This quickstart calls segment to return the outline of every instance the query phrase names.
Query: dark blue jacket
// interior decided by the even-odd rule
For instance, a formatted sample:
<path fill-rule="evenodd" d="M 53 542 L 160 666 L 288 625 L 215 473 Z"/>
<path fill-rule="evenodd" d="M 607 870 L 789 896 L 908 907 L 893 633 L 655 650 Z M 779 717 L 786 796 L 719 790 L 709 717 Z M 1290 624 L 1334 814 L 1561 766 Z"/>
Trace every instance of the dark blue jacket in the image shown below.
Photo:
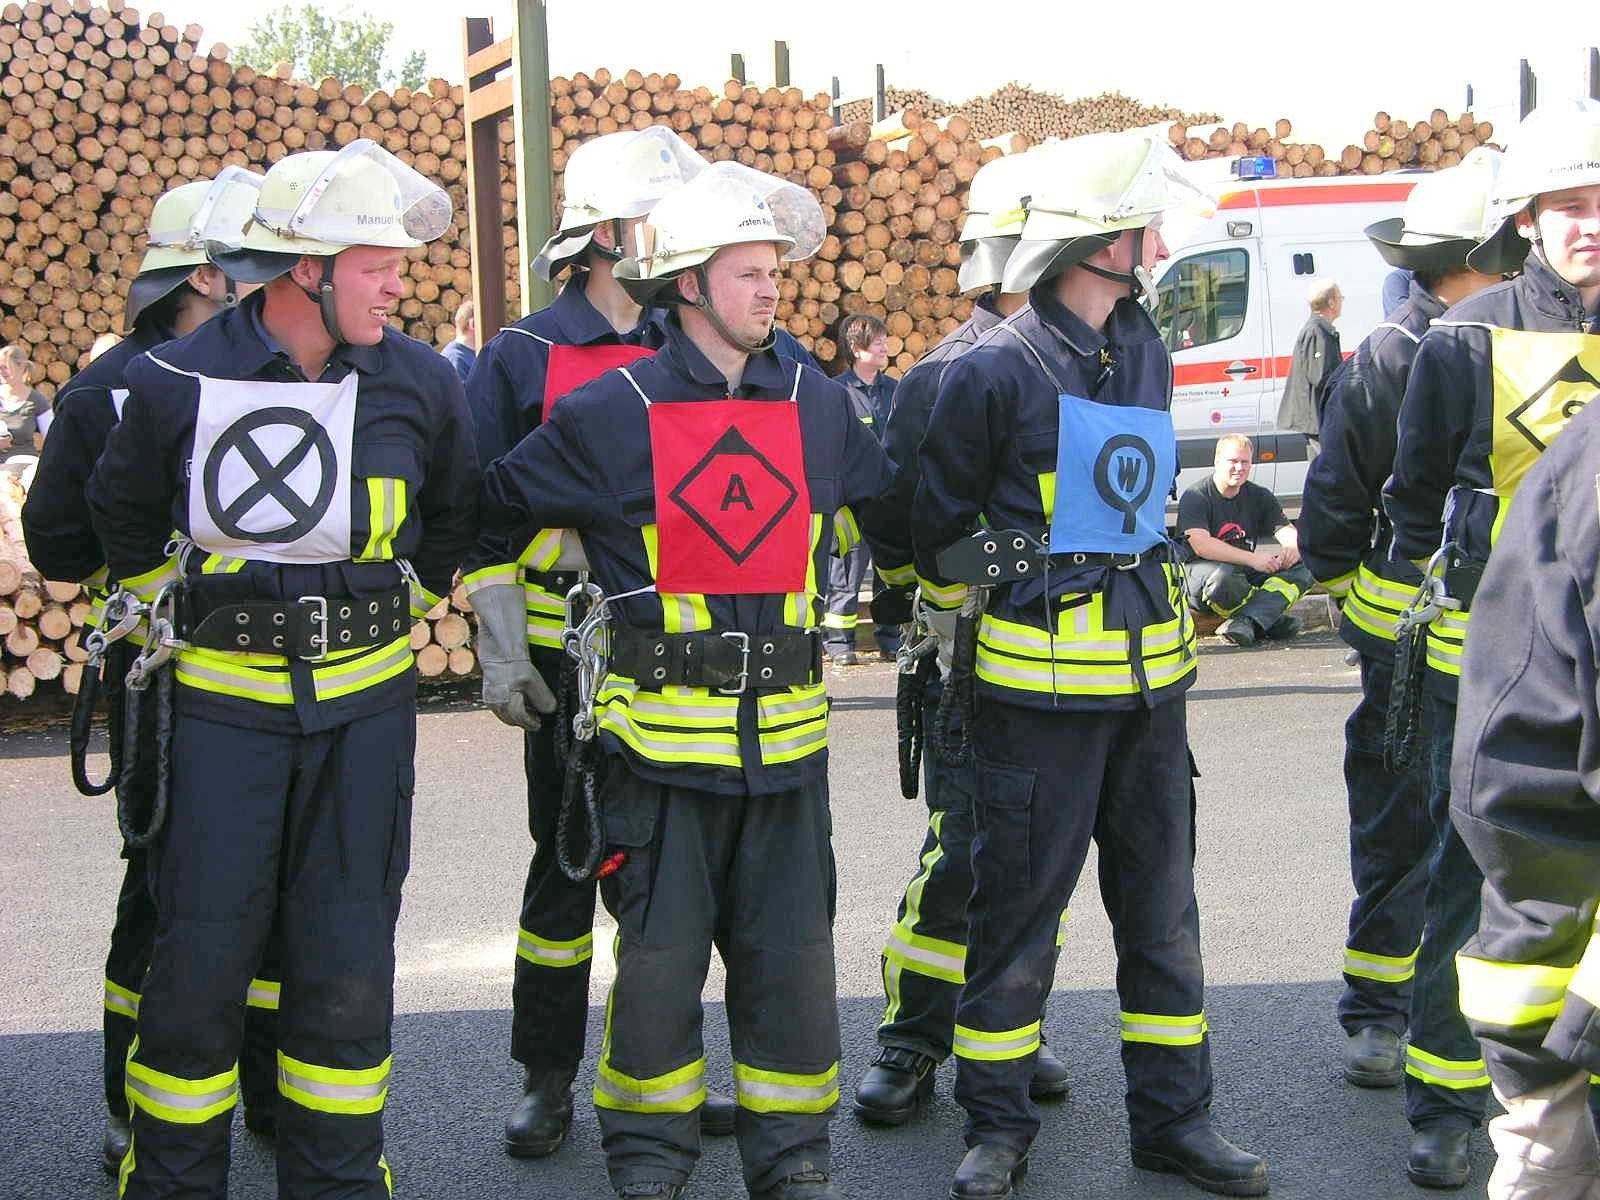
<path fill-rule="evenodd" d="M 426 592 L 414 602 L 423 610 L 447 592 L 475 528 L 478 471 L 460 379 L 430 346 L 388 329 L 377 346 L 337 346 L 319 382 L 339 382 L 353 369 L 360 375 L 352 446 L 351 561 L 301 565 L 230 560 L 198 549 L 187 557 L 188 580 L 203 576 L 212 595 L 225 590 L 228 602 L 294 601 L 304 596 L 326 596 L 330 601 L 378 594 L 401 585 L 397 559 L 409 560 Z M 162 367 L 148 353 L 132 360 L 125 373 L 130 396 L 87 487 L 90 510 L 112 577 L 129 586 L 173 572 L 167 547 L 175 532 L 187 538 L 190 475 L 200 384 Z M 329 698 L 313 676 L 327 668 L 295 660 L 259 668 L 274 674 L 293 702 L 269 703 L 192 686 L 179 688 L 180 703 L 211 719 L 296 733 L 330 728 L 409 699 L 415 693 L 414 667 L 394 654 L 396 673 L 364 689 Z M 305 381 L 289 357 L 265 344 L 258 315 L 264 297 L 259 292 L 186 337 L 162 346 L 158 357 L 170 367 L 215 378 L 289 383 Z M 368 479 L 401 480 L 405 507 L 379 515 L 369 502 Z M 399 520 L 377 555 L 354 562 L 372 540 L 376 521 Z M 241 672 L 252 660 L 276 656 L 229 654 L 224 669 Z M 180 653 L 179 683 L 186 682 Z"/>
<path fill-rule="evenodd" d="M 563 398 L 548 420 L 488 469 L 484 481 L 480 537 L 466 564 L 470 587 L 474 572 L 514 561 L 540 530 L 570 528 L 581 532 L 594 580 L 608 595 L 621 595 L 652 585 L 656 502 L 647 408 L 625 375 L 614 370 Z M 736 702 L 695 688 L 694 707 L 723 709 L 724 764 L 665 760 L 640 748 L 652 737 L 651 708 L 660 709 L 676 699 L 614 677 L 601 698 L 601 745 L 648 779 L 737 796 L 782 792 L 814 779 L 826 769 L 824 688 L 752 689 Z M 768 350 L 751 357 L 734 397 L 787 403 L 798 382 L 798 417 L 813 520 L 809 591 L 796 598 L 782 594 L 703 597 L 712 630 L 757 635 L 818 626 L 816 579 L 825 581 L 835 514 L 846 505 L 860 505 L 883 491 L 892 472 L 877 442 L 851 413 L 841 386 Z M 627 369 L 655 404 L 726 399 L 728 384 L 670 316 L 664 324 L 665 343 L 656 355 Z M 817 751 L 790 761 L 764 761 L 761 731 L 771 729 L 786 704 L 807 707 L 804 719 L 816 725 Z M 668 627 L 661 597 L 652 591 L 616 603 L 613 615 L 623 624 L 654 632 Z M 708 719 L 699 728 L 713 733 L 720 720 Z"/>
<path fill-rule="evenodd" d="M 54 421 L 22 511 L 23 527 L 30 559 L 45 578 L 64 581 L 87 580 L 97 575 L 105 565 L 105 557 L 93 527 L 86 492 L 89 478 L 119 417 L 126 395 L 125 372 L 133 359 L 171 339 L 171 332 L 148 321 L 69 380 L 54 402 Z"/>
<path fill-rule="evenodd" d="M 882 440 L 893 405 L 896 392 L 896 382 L 881 371 L 870 385 L 849 367 L 837 377 L 850 394 L 853 407 L 858 417 L 873 430 L 875 436 Z"/>
<path fill-rule="evenodd" d="M 453 366 L 463 383 L 469 378 L 477 357 L 477 351 L 466 343 L 458 340 L 453 340 L 440 351 L 441 356 Z"/>
<path fill-rule="evenodd" d="M 1059 432 L 1059 391 L 1009 327 L 1014 327 L 1042 356 L 1062 388 L 1103 405 L 1170 410 L 1172 363 L 1153 323 L 1139 305 L 1125 300 L 1114 309 L 1102 335 L 1064 307 L 1047 284 L 1032 291 L 1030 305 L 989 331 L 973 348 L 945 368 L 920 455 L 922 475 L 911 516 L 917 568 L 927 600 L 952 607 L 966 590 L 939 575 L 937 553 L 981 526 L 1018 530 L 1047 543 L 1052 515 Z M 1128 708 L 1180 695 L 1194 679 L 1193 629 L 1187 618 L 1165 544 L 1127 571 L 1090 563 L 1074 566 L 1069 555 L 1053 555 L 1048 582 L 1038 577 L 993 589 L 979 634 L 979 689 L 1008 702 L 1042 708 Z M 1139 666 L 1129 663 L 1129 630 L 1143 630 Z M 1048 680 L 1042 686 L 1012 686 L 999 680 L 1025 673 Z M 1060 675 L 1074 677 L 1052 696 L 1048 663 L 1053 655 Z M 1051 501 L 1048 505 L 1043 477 L 1050 476 Z M 1136 686 L 1141 666 L 1149 687 Z M 1159 490 L 1169 491 L 1172 481 L 1158 481 Z M 1018 647 L 1028 662 L 1013 662 Z"/>

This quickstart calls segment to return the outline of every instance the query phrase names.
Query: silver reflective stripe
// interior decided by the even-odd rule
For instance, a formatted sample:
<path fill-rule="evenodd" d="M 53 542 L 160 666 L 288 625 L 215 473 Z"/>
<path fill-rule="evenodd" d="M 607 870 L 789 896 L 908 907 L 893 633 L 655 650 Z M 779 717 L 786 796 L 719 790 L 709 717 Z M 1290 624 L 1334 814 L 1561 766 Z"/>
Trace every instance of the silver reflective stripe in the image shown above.
<path fill-rule="evenodd" d="M 592 936 L 582 940 L 580 945 L 571 947 L 552 947 L 544 944 L 525 931 L 519 931 L 519 946 L 526 955 L 537 960 L 565 963 L 575 963 L 592 956 Z"/>
<path fill-rule="evenodd" d="M 253 978 L 247 990 L 247 1002 L 259 1007 L 275 1009 L 279 1006 L 281 987 L 280 983 Z"/>
<path fill-rule="evenodd" d="M 380 1081 L 367 1084 L 338 1084 L 312 1079 L 292 1073 L 280 1060 L 278 1068 L 279 1080 L 284 1087 L 324 1099 L 335 1101 L 372 1101 L 382 1098 L 388 1086 L 388 1071 Z"/>
<path fill-rule="evenodd" d="M 615 709 L 608 709 L 601 723 L 601 727 L 610 729 L 625 740 L 634 739 L 645 749 L 667 754 L 689 757 L 704 757 L 730 758 L 737 762 L 739 754 L 736 735 L 730 732 L 724 741 L 677 741 L 655 736 L 649 731 L 627 720 L 625 715 Z M 703 734 L 707 731 L 696 730 L 693 732 Z"/>
<path fill-rule="evenodd" d="M 789 1103 L 819 1101 L 835 1096 L 838 1092 L 837 1079 L 818 1085 L 789 1085 L 743 1079 L 736 1075 L 735 1080 L 738 1094 L 742 1096 Z"/>
<path fill-rule="evenodd" d="M 185 676 L 231 688 L 245 689 L 253 693 L 292 699 L 292 687 L 286 674 L 281 680 L 265 679 L 253 674 L 246 676 L 217 670 L 197 663 L 188 657 L 180 655 L 177 666 L 178 679 L 183 680 Z"/>
<path fill-rule="evenodd" d="M 113 989 L 108 983 L 104 991 L 104 1004 L 107 1009 L 132 1019 L 137 1019 L 139 1008 L 139 1000 L 137 996 L 131 998 Z"/>
<path fill-rule="evenodd" d="M 891 931 L 889 939 L 897 954 L 904 958 L 950 972 L 964 974 L 965 958 L 947 955 L 913 945 L 904 940 L 900 929 L 897 925 Z"/>
<path fill-rule="evenodd" d="M 760 735 L 760 742 L 763 754 L 778 753 L 805 748 L 809 746 L 826 744 L 827 738 L 826 725 L 802 730 L 791 736 L 779 739 L 767 734 Z"/>
<path fill-rule="evenodd" d="M 137 1093 L 155 1104 L 170 1108 L 189 1111 L 198 1111 L 226 1101 L 237 1101 L 239 1088 L 236 1080 L 217 1090 L 201 1094 L 188 1094 L 162 1089 L 141 1078 L 131 1070 L 126 1075 L 126 1085 L 129 1090 Z"/>
<path fill-rule="evenodd" d="M 1134 1034 L 1164 1038 L 1189 1038 L 1201 1036 L 1206 1032 L 1204 1017 L 1189 1023 L 1171 1025 L 1140 1022 L 1124 1018 L 1121 1023 L 1123 1036 Z"/>
<path fill-rule="evenodd" d="M 1407 1047 L 1407 1061 L 1419 1074 L 1438 1079 L 1471 1082 L 1482 1080 L 1487 1081 L 1486 1066 L 1481 1062 L 1459 1067 L 1447 1067 L 1418 1056 Z"/>
<path fill-rule="evenodd" d="M 736 729 L 737 713 L 737 702 L 720 705 L 707 703 L 679 702 L 640 692 L 626 698 L 626 706 L 634 713 L 646 716 L 655 716 L 669 719 L 674 717 L 716 720 L 725 724 L 730 731 Z"/>
<path fill-rule="evenodd" d="M 1039 1028 L 1035 1025 L 1024 1034 L 1008 1040 L 982 1040 L 969 1038 L 959 1033 L 954 1036 L 953 1042 L 956 1047 L 964 1048 L 978 1053 L 1003 1054 L 1012 1051 L 1020 1052 L 1030 1050 L 1037 1046 L 1041 1040 Z"/>
<path fill-rule="evenodd" d="M 314 681 L 318 693 L 334 688 L 345 688 L 361 684 L 410 659 L 412 654 L 408 641 L 403 641 L 386 655 L 354 671 L 329 677 L 323 676 L 320 672 L 314 673 Z"/>
<path fill-rule="evenodd" d="M 774 719 L 787 715 L 817 709 L 826 709 L 826 696 L 819 691 L 810 696 L 774 702 L 763 697 L 759 705 L 759 710 L 763 719 Z"/>
<path fill-rule="evenodd" d="M 669 1104 L 690 1098 L 704 1087 L 704 1074 L 669 1088 L 649 1092 L 625 1087 L 601 1071 L 596 1076 L 596 1089 L 624 1104 L 657 1106 Z"/>
<path fill-rule="evenodd" d="M 1399 963 L 1392 963 L 1380 960 L 1373 956 L 1364 956 L 1347 950 L 1345 958 L 1346 970 L 1355 973 L 1380 976 L 1402 982 L 1415 974 L 1415 960 Z"/>

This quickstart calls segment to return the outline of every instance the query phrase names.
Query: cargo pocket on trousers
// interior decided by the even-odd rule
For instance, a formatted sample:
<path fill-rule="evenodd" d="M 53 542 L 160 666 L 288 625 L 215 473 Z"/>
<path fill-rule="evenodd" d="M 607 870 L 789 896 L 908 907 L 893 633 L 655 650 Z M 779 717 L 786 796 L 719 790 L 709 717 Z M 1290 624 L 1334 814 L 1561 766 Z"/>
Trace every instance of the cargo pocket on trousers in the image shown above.
<path fill-rule="evenodd" d="M 385 879 L 385 893 L 398 894 L 409 872 L 411 845 L 411 829 L 415 781 L 414 762 L 403 761 L 397 765 L 395 803 L 388 860 Z"/>
<path fill-rule="evenodd" d="M 621 929 L 633 936 L 642 937 L 645 930 L 655 876 L 664 787 L 640 779 L 624 768 L 610 771 L 600 793 L 605 844 L 602 868 L 616 864 L 599 882 L 602 901 Z"/>
<path fill-rule="evenodd" d="M 975 830 L 972 845 L 973 867 L 984 885 L 1025 891 L 1031 885 L 1031 813 L 1036 777 L 1035 769 L 991 763 L 977 759 L 974 804 Z"/>

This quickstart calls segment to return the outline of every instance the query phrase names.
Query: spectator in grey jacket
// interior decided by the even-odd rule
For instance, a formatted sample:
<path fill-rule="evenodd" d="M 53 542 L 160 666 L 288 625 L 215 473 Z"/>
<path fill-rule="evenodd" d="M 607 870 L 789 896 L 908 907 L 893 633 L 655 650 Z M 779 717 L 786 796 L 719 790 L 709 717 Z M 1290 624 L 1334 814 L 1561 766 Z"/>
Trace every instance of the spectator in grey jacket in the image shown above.
<path fill-rule="evenodd" d="M 1330 280 L 1316 280 L 1307 292 L 1312 315 L 1298 335 L 1293 349 L 1291 366 L 1277 416 L 1277 429 L 1301 432 L 1307 436 L 1312 457 L 1317 451 L 1321 416 L 1329 381 L 1342 360 L 1339 334 L 1334 324 L 1342 312 L 1343 298 L 1337 282 Z"/>

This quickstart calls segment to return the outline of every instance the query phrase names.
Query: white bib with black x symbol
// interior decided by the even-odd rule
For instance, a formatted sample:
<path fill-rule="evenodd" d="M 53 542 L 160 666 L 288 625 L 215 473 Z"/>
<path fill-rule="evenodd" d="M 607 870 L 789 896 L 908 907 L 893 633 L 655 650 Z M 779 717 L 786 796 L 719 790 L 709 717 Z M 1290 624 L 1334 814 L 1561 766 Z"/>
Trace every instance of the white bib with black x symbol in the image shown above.
<path fill-rule="evenodd" d="M 351 556 L 351 496 L 352 440 L 359 375 L 353 371 L 338 383 L 284 383 L 219 379 L 198 375 L 200 393 L 189 485 L 188 510 L 191 540 L 209 552 L 273 562 L 318 563 L 346 560 Z"/>

